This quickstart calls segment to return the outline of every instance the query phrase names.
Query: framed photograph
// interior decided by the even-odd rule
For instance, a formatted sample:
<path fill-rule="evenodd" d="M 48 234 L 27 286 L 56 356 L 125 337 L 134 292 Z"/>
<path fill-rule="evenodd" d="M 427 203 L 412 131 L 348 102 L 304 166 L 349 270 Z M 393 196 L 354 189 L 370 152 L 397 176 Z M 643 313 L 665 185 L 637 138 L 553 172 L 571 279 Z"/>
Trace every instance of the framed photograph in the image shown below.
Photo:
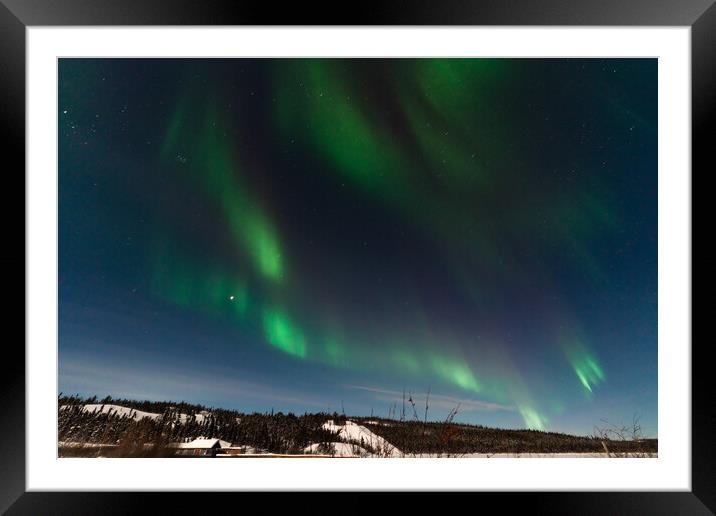
<path fill-rule="evenodd" d="M 691 343 L 692 167 L 705 167 L 716 89 L 716 9 L 710 0 L 679 2 L 449 2 L 438 5 L 381 5 L 341 19 L 316 5 L 308 10 L 217 2 L 0 1 L 4 142 L 25 176 L 14 174 L 24 192 L 25 348 L 12 344 L 5 376 L 0 506 L 10 514 L 141 512 L 151 491 L 531 491 L 515 501 L 556 513 L 707 514 L 714 510 L 713 419 L 705 351 Z M 190 501 L 180 496 L 166 506 L 188 511 Z"/>

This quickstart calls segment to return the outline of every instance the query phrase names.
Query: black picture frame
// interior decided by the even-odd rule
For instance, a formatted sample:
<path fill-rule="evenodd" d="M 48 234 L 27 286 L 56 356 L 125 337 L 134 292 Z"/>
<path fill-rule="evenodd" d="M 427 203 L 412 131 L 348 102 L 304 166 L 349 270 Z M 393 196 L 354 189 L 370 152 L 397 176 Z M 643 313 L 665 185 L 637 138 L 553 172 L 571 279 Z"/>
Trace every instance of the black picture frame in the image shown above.
<path fill-rule="evenodd" d="M 4 161 L 14 164 L 4 170 L 8 190 L 6 196 L 24 204 L 22 208 L 4 202 L 5 220 L 14 221 L 19 210 L 24 208 L 25 126 L 25 29 L 32 26 L 135 25 L 442 25 L 691 26 L 692 120 L 692 182 L 695 169 L 701 169 L 701 176 L 714 169 L 709 160 L 715 127 L 716 89 L 716 0 L 465 0 L 369 2 L 342 5 L 320 1 L 284 3 L 279 7 L 266 2 L 227 0 L 0 0 L 0 138 Z M 716 447 L 714 443 L 714 408 L 707 343 L 692 346 L 692 492 L 627 492 L 479 494 L 483 498 L 499 497 L 502 511 L 524 503 L 533 511 L 555 514 L 708 514 L 716 511 Z M 163 513 L 192 511 L 194 503 L 206 508 L 207 500 L 175 493 L 168 497 L 155 493 L 69 493 L 25 492 L 25 356 L 18 339 L 5 341 L 0 400 L 4 421 L 0 443 L 0 510 L 13 514 L 127 514 L 141 511 L 160 501 Z M 22 252 L 5 252 L 2 259 L 11 281 L 20 281 L 19 269 L 25 271 L 25 245 Z M 225 502 L 230 494 L 213 493 L 210 504 Z M 348 495 L 340 504 L 349 509 L 358 507 Z M 12 311 L 24 313 L 25 303 L 12 302 Z M 19 326 L 21 315 L 6 319 Z M 420 498 L 411 497 L 400 504 L 419 502 Z"/>

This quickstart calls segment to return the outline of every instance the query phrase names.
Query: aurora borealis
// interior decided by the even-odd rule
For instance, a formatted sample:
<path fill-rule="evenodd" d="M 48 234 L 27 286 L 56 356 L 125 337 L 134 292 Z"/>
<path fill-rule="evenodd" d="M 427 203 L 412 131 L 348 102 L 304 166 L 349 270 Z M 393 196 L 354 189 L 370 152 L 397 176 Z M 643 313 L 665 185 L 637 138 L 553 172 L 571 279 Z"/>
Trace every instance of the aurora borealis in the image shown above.
<path fill-rule="evenodd" d="M 406 389 L 418 400 L 431 390 L 433 418 L 441 418 L 459 401 L 459 421 L 587 434 L 604 419 L 618 423 L 639 414 L 646 434 L 657 435 L 657 61 L 644 59 L 61 59 L 59 69 L 59 388 L 66 393 L 180 400 L 243 410 L 327 411 L 385 415 Z"/>

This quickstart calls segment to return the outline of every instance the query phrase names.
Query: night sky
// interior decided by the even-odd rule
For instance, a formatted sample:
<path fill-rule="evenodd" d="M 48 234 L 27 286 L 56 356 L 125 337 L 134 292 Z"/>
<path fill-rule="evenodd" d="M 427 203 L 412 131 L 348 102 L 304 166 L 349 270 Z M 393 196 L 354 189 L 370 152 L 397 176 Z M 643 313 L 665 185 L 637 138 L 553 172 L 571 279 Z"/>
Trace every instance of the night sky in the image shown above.
<path fill-rule="evenodd" d="M 422 407 L 430 390 L 430 418 L 441 419 L 459 402 L 458 422 L 589 434 L 596 425 L 630 423 L 637 413 L 646 435 L 657 436 L 657 63 L 656 59 L 61 59 L 59 66 L 59 388 L 63 393 L 193 402 L 246 411 L 325 411 L 384 416 L 405 391 Z"/>

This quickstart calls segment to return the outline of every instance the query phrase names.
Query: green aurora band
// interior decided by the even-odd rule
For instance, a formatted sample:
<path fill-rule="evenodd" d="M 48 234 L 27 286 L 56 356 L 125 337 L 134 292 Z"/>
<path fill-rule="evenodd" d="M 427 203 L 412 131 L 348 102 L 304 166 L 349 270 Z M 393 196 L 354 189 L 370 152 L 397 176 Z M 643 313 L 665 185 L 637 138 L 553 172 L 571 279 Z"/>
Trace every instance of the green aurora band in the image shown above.
<path fill-rule="evenodd" d="M 577 356 L 573 356 L 571 363 L 575 373 L 581 384 L 588 393 L 592 394 L 595 386 L 605 380 L 605 374 L 594 356 L 590 355 L 583 351 Z"/>
<path fill-rule="evenodd" d="M 520 277 L 521 266 L 495 241 L 488 222 L 490 191 L 502 179 L 494 175 L 493 164 L 499 160 L 516 166 L 518 158 L 496 143 L 507 131 L 487 107 L 505 76 L 513 73 L 507 63 L 494 60 L 405 60 L 399 82 L 388 84 L 401 98 L 401 120 L 406 130 L 398 137 L 390 124 L 364 102 L 341 62 L 307 59 L 286 61 L 273 75 L 276 127 L 285 136 L 306 138 L 315 159 L 329 164 L 337 182 L 346 182 L 361 192 L 367 201 L 374 201 L 416 225 L 429 228 L 429 234 L 446 248 L 448 262 L 467 253 L 475 264 L 474 268 L 456 267 L 455 277 L 471 292 L 478 308 L 486 301 L 480 297 L 479 271 L 492 266 L 498 275 Z M 291 270 L 290 251 L 268 206 L 261 203 L 249 177 L 250 160 L 233 152 L 231 123 L 223 118 L 209 93 L 194 84 L 177 103 L 162 145 L 160 166 L 180 170 L 178 179 L 210 198 L 221 216 L 220 231 L 232 240 L 238 257 L 235 264 L 215 264 L 175 243 L 167 243 L 153 256 L 153 294 L 176 305 L 225 315 L 246 331 L 258 331 L 266 344 L 295 359 L 308 360 L 343 369 L 394 368 L 415 379 L 428 378 L 496 401 L 513 403 L 528 428 L 544 430 L 550 418 L 533 399 L 519 370 L 499 360 L 476 361 L 458 352 L 460 342 L 434 341 L 418 322 L 409 334 L 396 341 L 385 328 L 367 327 L 362 342 L 340 322 L 341 318 L 314 312 L 301 304 L 300 274 Z M 595 197 L 572 199 L 567 196 L 549 207 L 546 217 L 563 222 L 544 238 L 568 242 L 598 280 L 600 267 L 586 249 L 594 224 L 616 224 L 608 206 L 597 202 Z M 567 359 L 582 386 L 590 395 L 606 375 L 597 360 L 584 344 L 565 346 Z M 456 206 L 468 199 L 485 200 L 485 221 L 468 220 Z M 532 211 L 546 207 L 528 206 L 509 215 L 520 231 L 532 231 Z M 301 78 L 304 94 L 298 98 L 286 84 Z M 450 192 L 446 200 L 437 200 L 434 189 Z M 412 156 L 406 149 L 417 144 L 421 154 Z M 476 123 L 470 111 L 485 114 Z M 447 127 L 458 134 L 447 139 Z M 564 405 L 553 400 L 561 412 Z"/>

